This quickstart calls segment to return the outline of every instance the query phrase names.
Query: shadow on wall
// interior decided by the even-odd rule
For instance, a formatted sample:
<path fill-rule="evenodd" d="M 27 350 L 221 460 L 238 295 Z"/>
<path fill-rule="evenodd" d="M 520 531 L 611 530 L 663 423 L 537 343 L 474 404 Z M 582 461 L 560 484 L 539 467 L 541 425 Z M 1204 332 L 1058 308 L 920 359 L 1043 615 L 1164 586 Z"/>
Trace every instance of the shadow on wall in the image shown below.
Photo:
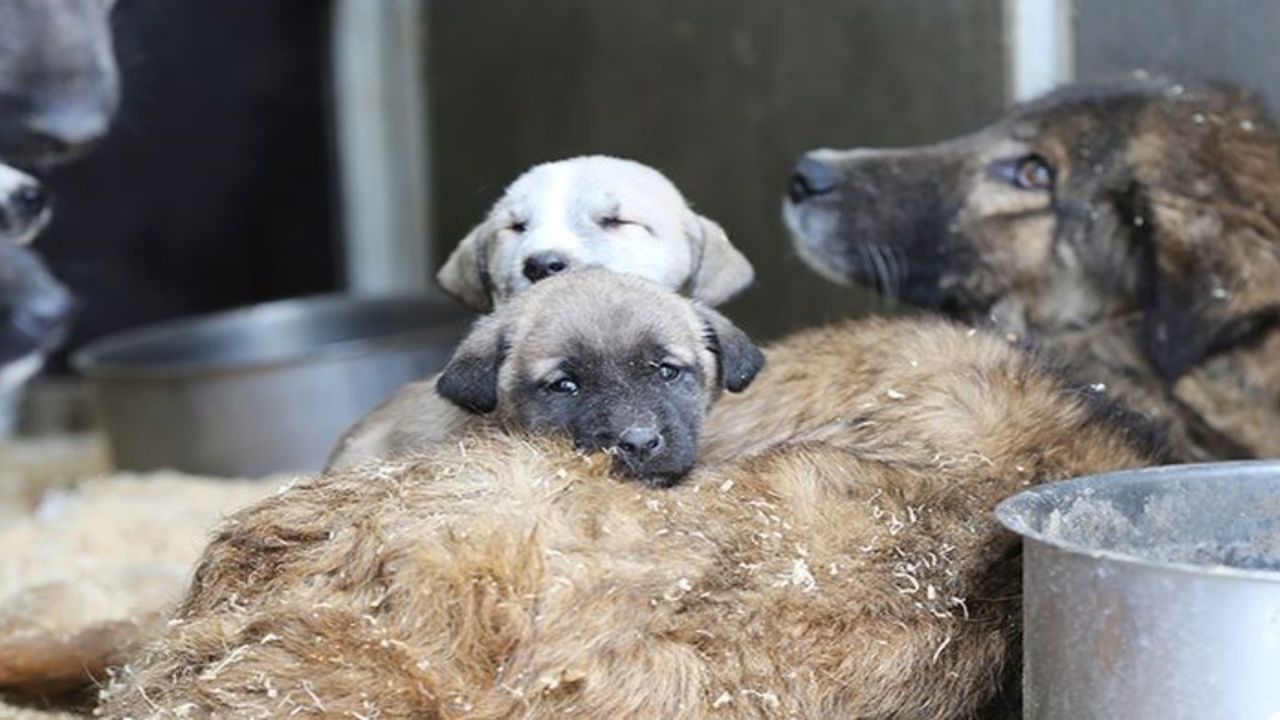
<path fill-rule="evenodd" d="M 648 0 L 437 0 L 429 3 L 428 21 L 435 192 L 441 259 L 522 169 L 534 163 L 592 151 L 627 156 L 666 171 L 700 211 L 720 221 L 757 266 L 758 284 L 727 311 L 755 335 L 763 338 L 870 308 L 870 294 L 832 286 L 805 269 L 792 250 L 780 220 L 781 192 L 796 154 L 815 146 L 891 145 L 924 142 L 975 128 L 996 116 L 1005 107 L 1000 0 L 905 3 L 895 0 Z"/>

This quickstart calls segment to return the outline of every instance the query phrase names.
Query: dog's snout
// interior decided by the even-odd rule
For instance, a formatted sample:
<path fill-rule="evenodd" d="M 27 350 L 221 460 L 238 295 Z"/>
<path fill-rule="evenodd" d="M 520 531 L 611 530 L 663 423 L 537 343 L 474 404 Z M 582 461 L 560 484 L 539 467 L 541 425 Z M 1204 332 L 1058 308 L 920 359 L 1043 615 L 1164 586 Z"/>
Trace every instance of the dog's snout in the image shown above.
<path fill-rule="evenodd" d="M 838 180 L 836 171 L 828 164 L 810 156 L 804 156 L 796 164 L 788 184 L 788 196 L 792 202 L 799 203 L 812 197 L 828 194 L 836 189 Z"/>
<path fill-rule="evenodd" d="M 663 443 L 661 434 L 654 427 L 634 426 L 623 431 L 618 437 L 617 448 L 623 454 L 636 461 L 646 461 L 660 451 Z"/>
<path fill-rule="evenodd" d="M 523 275 L 532 283 L 563 272 L 569 268 L 569 261 L 562 255 L 552 252 L 545 252 L 532 255 L 524 260 Z"/>

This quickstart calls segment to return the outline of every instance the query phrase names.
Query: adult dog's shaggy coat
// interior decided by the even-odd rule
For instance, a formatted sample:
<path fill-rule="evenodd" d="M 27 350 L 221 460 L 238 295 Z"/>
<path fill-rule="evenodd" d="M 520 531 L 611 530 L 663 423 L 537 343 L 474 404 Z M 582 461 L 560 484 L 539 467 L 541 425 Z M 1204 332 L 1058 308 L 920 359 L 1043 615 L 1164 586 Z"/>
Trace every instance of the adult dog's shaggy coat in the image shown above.
<path fill-rule="evenodd" d="M 724 397 L 709 422 L 702 464 L 685 483 L 665 491 L 609 477 L 607 457 L 581 455 L 556 442 L 501 435 L 473 436 L 433 456 L 314 479 L 237 514 L 218 531 L 168 632 L 130 664 L 105 691 L 101 711 L 108 717 L 208 717 L 551 718 L 966 717 L 991 700 L 1017 659 L 1020 573 L 1017 540 L 996 526 L 990 512 L 995 502 L 1028 485 L 1092 471 L 1149 464 L 1161 456 L 1145 428 L 1088 389 L 1075 387 L 1002 340 L 937 321 L 874 321 L 800 334 L 774 347 L 752 393 Z"/>
<path fill-rule="evenodd" d="M 838 281 L 868 283 L 889 295 L 1040 344 L 1125 401 L 1164 424 L 1180 459 L 1280 456 L 1280 137 L 1257 100 L 1234 88 L 1142 78 L 1098 86 L 1069 88 L 1015 109 L 1002 120 L 974 134 L 930 146 L 890 150 L 814 151 L 797 163 L 785 213 L 801 255 L 819 272 Z"/>

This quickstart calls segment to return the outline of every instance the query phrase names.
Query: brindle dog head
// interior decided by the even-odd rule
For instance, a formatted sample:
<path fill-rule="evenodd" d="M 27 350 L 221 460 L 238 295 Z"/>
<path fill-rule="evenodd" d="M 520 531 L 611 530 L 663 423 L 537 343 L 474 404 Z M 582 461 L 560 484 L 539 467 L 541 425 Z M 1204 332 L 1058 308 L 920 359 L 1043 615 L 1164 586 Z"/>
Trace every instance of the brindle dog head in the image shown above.
<path fill-rule="evenodd" d="M 614 455 L 617 470 L 656 485 L 673 484 L 689 471 L 695 462 L 699 432 L 706 412 L 722 388 L 736 393 L 746 388 L 763 365 L 764 357 L 747 336 L 719 313 L 643 279 L 594 268 L 546 278 L 518 294 L 476 324 L 439 377 L 436 390 L 447 400 L 476 413 L 494 412 L 509 425 L 539 432 L 568 433 L 582 450 L 602 450 Z"/>
<path fill-rule="evenodd" d="M 1258 101 L 1234 88 L 1137 78 L 1101 86 L 1068 88 L 1014 109 L 1006 118 L 973 134 L 930 146 L 891 150 L 812 151 L 801 158 L 791 179 L 784 215 L 800 254 L 817 271 L 838 281 L 873 285 L 883 293 L 972 322 L 992 321 L 1005 330 L 1051 336 L 1127 315 L 1141 316 L 1144 351 L 1161 376 L 1171 382 L 1214 351 L 1242 341 L 1276 319 L 1280 296 L 1280 140 Z"/>
<path fill-rule="evenodd" d="M 45 166 L 72 158 L 105 136 L 119 103 L 119 85 L 109 15 L 116 0 L 3 0 L 0 4 L 0 160 L 25 167 Z"/>

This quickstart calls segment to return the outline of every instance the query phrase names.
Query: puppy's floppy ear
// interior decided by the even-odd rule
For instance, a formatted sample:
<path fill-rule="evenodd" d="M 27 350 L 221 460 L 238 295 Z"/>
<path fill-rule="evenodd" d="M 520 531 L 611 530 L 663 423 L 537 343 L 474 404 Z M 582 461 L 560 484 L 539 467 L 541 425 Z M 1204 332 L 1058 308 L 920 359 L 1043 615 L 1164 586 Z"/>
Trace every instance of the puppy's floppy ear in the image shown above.
<path fill-rule="evenodd" d="M 461 241 L 437 274 L 437 280 L 444 290 L 470 307 L 483 313 L 493 309 L 492 284 L 488 269 L 488 258 L 491 230 L 487 220 L 478 225 Z"/>
<path fill-rule="evenodd" d="M 754 276 L 753 267 L 744 255 L 730 243 L 726 233 L 720 225 L 700 215 L 691 212 L 686 225 L 693 256 L 693 267 L 687 291 L 692 298 L 710 306 L 716 306 L 728 300 L 752 283 Z"/>
<path fill-rule="evenodd" d="M 1181 116 L 1179 125 L 1158 134 L 1167 146 L 1151 141 L 1134 153 L 1135 172 L 1143 210 L 1148 242 L 1146 275 L 1143 288 L 1145 345 L 1149 360 L 1167 381 L 1173 382 L 1212 353 L 1244 340 L 1280 312 L 1280 138 L 1252 99 L 1235 93 L 1211 96 L 1209 108 L 1199 106 L 1200 122 Z M 1205 116 L 1218 119 L 1205 123 Z"/>
<path fill-rule="evenodd" d="M 501 317 L 489 316 L 477 321 L 468 335 L 458 347 L 436 382 L 437 392 L 447 400 L 471 412 L 486 413 L 493 411 L 497 407 L 499 371 L 506 354 L 504 324 Z"/>
<path fill-rule="evenodd" d="M 765 357 L 749 336 L 720 313 L 705 307 L 698 307 L 697 312 L 705 327 L 705 335 L 710 349 L 718 356 L 720 381 L 725 389 L 731 392 L 740 392 L 748 387 L 765 364 Z"/>

